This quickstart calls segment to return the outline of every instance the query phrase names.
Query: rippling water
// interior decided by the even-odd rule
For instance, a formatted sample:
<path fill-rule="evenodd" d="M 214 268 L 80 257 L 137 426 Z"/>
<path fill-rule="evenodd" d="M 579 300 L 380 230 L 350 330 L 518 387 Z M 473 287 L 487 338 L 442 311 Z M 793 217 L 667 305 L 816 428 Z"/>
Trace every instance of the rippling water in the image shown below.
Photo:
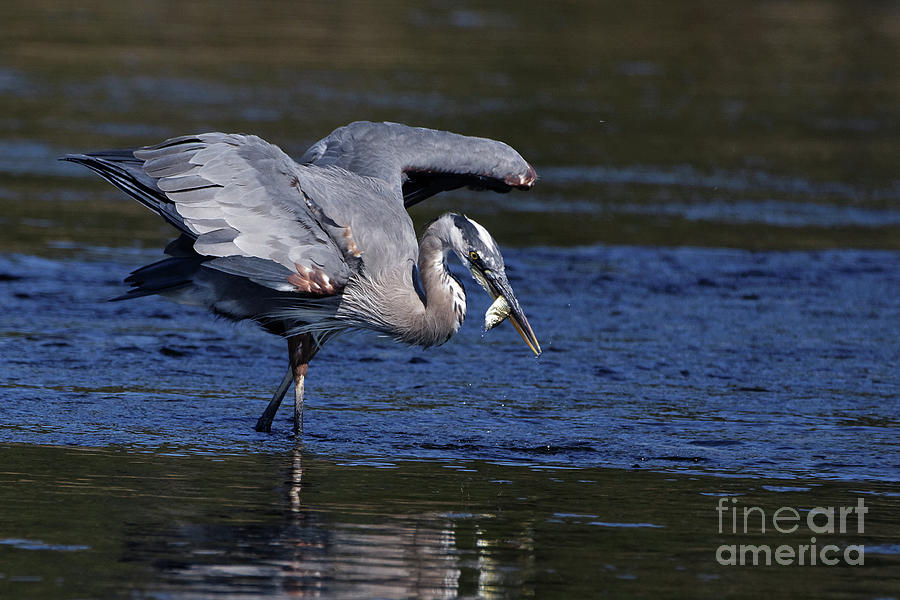
<path fill-rule="evenodd" d="M 36 0 L 4 3 L 0 78 L 0 597 L 416 597 L 771 596 L 894 597 L 900 553 L 897 428 L 900 411 L 900 182 L 895 171 L 900 115 L 900 12 L 893 4 L 825 1 L 736 5 L 710 2 L 429 4 L 170 3 L 112 4 L 90 0 L 75 8 Z M 285 368 L 284 343 L 249 326 L 235 326 L 156 298 L 109 304 L 129 270 L 155 259 L 173 232 L 158 219 L 87 173 L 54 159 L 70 151 L 147 144 L 181 133 L 214 130 L 261 134 L 295 156 L 334 127 L 356 119 L 391 120 L 504 139 L 535 165 L 542 180 L 530 193 L 499 195 L 460 191 L 431 199 L 412 211 L 417 226 L 446 209 L 462 210 L 488 227 L 505 249 L 510 279 L 546 352 L 537 361 L 508 324 L 482 335 L 479 327 L 487 302 L 470 283 L 469 321 L 448 345 L 423 352 L 360 333 L 336 338 L 310 365 L 304 439 L 293 439 L 287 408 L 267 436 L 251 429 Z M 716 559 L 723 544 L 816 546 L 866 546 L 864 566 L 726 566 Z M 719 511 L 723 506 L 796 509 L 804 522 L 796 532 L 735 531 Z M 817 534 L 804 519 L 814 507 L 854 507 L 861 499 L 869 509 L 862 529 Z"/>
<path fill-rule="evenodd" d="M 347 335 L 328 345 L 312 364 L 307 389 L 306 448 L 315 452 L 355 454 L 377 458 L 491 458 L 562 465 L 672 468 L 783 477 L 806 476 L 897 480 L 896 442 L 900 312 L 895 300 L 900 292 L 896 253 L 864 251 L 775 252 L 689 248 L 659 249 L 596 246 L 582 249 L 532 248 L 507 252 L 508 272 L 546 351 L 537 361 L 509 325 L 480 336 L 478 319 L 488 301 L 470 293 L 474 321 L 447 345 L 425 351 L 407 348 L 371 335 Z M 267 450 L 291 447 L 288 409 L 276 425 L 276 436 L 257 435 L 251 428 L 286 365 L 283 342 L 249 326 L 234 326 L 153 297 L 122 303 L 103 302 L 119 292 L 126 264 L 103 261 L 58 261 L 21 256 L 0 261 L 2 303 L 9 311 L 0 346 L 11 370 L 4 383 L 9 425 L 0 429 L 0 441 L 59 444 L 193 447 L 197 451 Z M 153 258 L 134 255 L 134 266 Z"/>

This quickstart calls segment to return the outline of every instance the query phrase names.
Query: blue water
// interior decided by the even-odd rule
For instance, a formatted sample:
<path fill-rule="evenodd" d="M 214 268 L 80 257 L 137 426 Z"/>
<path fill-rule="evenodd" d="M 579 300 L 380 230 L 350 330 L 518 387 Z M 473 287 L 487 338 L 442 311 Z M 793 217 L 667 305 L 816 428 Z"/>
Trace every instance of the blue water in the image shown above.
<path fill-rule="evenodd" d="M 506 251 L 510 279 L 545 351 L 537 360 L 508 324 L 483 335 L 479 327 L 488 302 L 473 281 L 469 288 L 469 320 L 450 344 L 428 350 L 405 347 L 370 334 L 349 334 L 331 341 L 312 363 L 308 379 L 304 447 L 315 454 L 390 464 L 407 458 L 452 461 L 483 459 L 519 464 L 577 467 L 601 466 L 787 478 L 810 477 L 850 480 L 900 480 L 896 430 L 900 413 L 900 303 L 900 253 L 889 251 L 750 252 L 741 250 L 594 246 L 585 248 L 525 248 Z M 285 343 L 248 325 L 237 326 L 155 297 L 113 304 L 104 301 L 122 291 L 121 277 L 156 253 L 99 249 L 85 251 L 80 259 L 55 260 L 18 255 L 0 257 L 0 347 L 3 403 L 0 412 L 0 442 L 117 447 L 176 453 L 240 453 L 292 448 L 288 407 L 281 412 L 270 436 L 251 429 L 286 367 Z"/>

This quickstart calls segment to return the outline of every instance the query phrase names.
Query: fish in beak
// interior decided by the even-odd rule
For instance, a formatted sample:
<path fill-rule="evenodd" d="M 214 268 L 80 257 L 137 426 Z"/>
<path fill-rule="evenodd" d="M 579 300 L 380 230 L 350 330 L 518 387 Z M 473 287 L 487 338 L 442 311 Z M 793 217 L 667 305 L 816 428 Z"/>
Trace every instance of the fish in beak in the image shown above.
<path fill-rule="evenodd" d="M 503 258 L 495 240 L 484 227 L 463 215 L 449 213 L 439 219 L 444 219 L 445 227 L 449 227 L 448 237 L 451 246 L 463 264 L 467 266 L 475 279 L 489 294 L 494 301 L 485 316 L 485 331 L 489 330 L 509 318 L 516 330 L 537 357 L 541 354 L 540 345 L 518 302 L 506 276 Z M 529 168 L 527 175 L 517 184 L 531 186 L 534 182 L 535 174 L 533 169 Z"/>
<path fill-rule="evenodd" d="M 488 292 L 494 300 L 485 315 L 485 331 L 488 331 L 498 325 L 508 317 L 513 326 L 536 356 L 540 356 L 541 352 L 540 345 L 525 315 L 518 302 L 505 274 L 490 270 L 473 270 L 473 275 Z"/>

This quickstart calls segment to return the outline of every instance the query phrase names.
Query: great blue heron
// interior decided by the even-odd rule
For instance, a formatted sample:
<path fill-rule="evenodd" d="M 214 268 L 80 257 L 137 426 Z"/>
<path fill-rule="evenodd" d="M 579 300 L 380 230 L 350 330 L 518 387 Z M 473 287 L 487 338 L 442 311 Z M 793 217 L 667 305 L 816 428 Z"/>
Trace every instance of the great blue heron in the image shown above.
<path fill-rule="evenodd" d="M 501 308 L 494 323 L 507 316 L 533 352 L 539 356 L 540 346 L 508 282 L 501 254 L 492 236 L 478 223 L 459 214 L 447 213 L 428 224 L 419 243 L 406 208 L 434 194 L 463 186 L 500 191 L 529 188 L 536 182 L 536 171 L 514 150 L 502 142 L 392 123 L 355 122 L 337 129 L 308 149 L 297 164 L 276 146 L 250 135 L 209 133 L 172 138 L 151 147 L 67 155 L 63 160 L 83 164 L 181 230 L 180 236 L 166 247 L 167 258 L 137 269 L 126 280 L 133 288 L 115 300 L 158 294 L 185 303 L 196 304 L 235 321 L 251 319 L 270 332 L 287 338 L 290 368 L 255 428 L 269 432 L 274 415 L 292 381 L 295 388 L 294 431 L 302 431 L 303 388 L 309 362 L 329 338 L 350 328 L 371 329 L 407 343 L 426 347 L 445 343 L 463 323 L 466 307 L 464 289 L 447 268 L 446 259 L 451 249 Z"/>

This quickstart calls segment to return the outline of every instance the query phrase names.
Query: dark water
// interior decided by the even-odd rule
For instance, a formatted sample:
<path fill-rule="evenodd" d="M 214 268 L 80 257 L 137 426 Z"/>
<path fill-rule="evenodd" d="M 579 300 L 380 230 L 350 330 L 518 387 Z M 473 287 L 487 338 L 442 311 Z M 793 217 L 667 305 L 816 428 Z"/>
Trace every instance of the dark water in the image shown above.
<path fill-rule="evenodd" d="M 897 498 L 878 484 L 846 485 L 807 479 L 775 485 L 752 479 L 673 476 L 642 471 L 514 465 L 503 461 L 404 461 L 395 464 L 325 457 L 301 449 L 186 456 L 175 453 L 14 445 L 1 448 L 0 457 L 15 464 L 0 474 L 0 501 L 17 519 L 3 525 L 6 539 L 0 539 L 4 597 L 119 597 L 166 598 L 318 596 L 340 598 L 546 597 L 560 598 L 608 596 L 675 597 L 756 595 L 761 587 L 772 597 L 801 598 L 813 590 L 832 597 L 882 597 L 897 587 Z M 828 506 L 855 506 L 861 497 L 869 510 L 859 535 L 855 516 L 848 520 L 847 535 L 818 536 L 818 543 L 865 544 L 864 566 L 723 567 L 714 559 L 721 544 L 810 544 L 806 528 L 792 535 L 760 532 L 755 522 L 749 535 L 732 533 L 727 518 L 719 535 L 716 502 L 725 495 L 772 513 L 780 506 L 808 508 L 810 499 Z"/>
<path fill-rule="evenodd" d="M 78 7 L 34 0 L 0 5 L 0 408 L 0 598 L 411 597 L 896 597 L 900 584 L 900 458 L 896 434 L 900 415 L 900 148 L 900 10 L 890 2 L 712 2 L 427 4 L 381 3 L 80 3 Z M 304 438 L 293 439 L 286 408 L 268 436 L 251 429 L 285 368 L 284 343 L 248 326 L 236 326 L 158 299 L 109 304 L 129 270 L 155 259 L 172 233 L 160 220 L 79 169 L 53 160 L 65 152 L 151 143 L 181 133 L 214 130 L 256 132 L 296 155 L 334 127 L 356 119 L 391 120 L 504 139 L 535 165 L 542 180 L 529 194 L 447 193 L 413 209 L 416 225 L 448 209 L 462 210 L 488 227 L 505 249 L 510 279 L 546 352 L 537 361 L 508 324 L 480 335 L 485 300 L 470 283 L 469 321 L 448 345 L 423 352 L 357 333 L 334 340 L 310 366 Z M 716 551 L 731 544 L 837 547 L 838 564 L 737 566 L 721 565 Z M 854 507 L 863 500 L 864 524 L 852 510 L 845 531 L 817 531 L 805 520 L 815 507 Z M 767 530 L 732 528 L 721 502 L 767 514 Z M 793 534 L 773 529 L 771 516 L 795 509 L 803 521 Z M 864 545 L 864 564 L 854 566 L 841 552 Z"/>

